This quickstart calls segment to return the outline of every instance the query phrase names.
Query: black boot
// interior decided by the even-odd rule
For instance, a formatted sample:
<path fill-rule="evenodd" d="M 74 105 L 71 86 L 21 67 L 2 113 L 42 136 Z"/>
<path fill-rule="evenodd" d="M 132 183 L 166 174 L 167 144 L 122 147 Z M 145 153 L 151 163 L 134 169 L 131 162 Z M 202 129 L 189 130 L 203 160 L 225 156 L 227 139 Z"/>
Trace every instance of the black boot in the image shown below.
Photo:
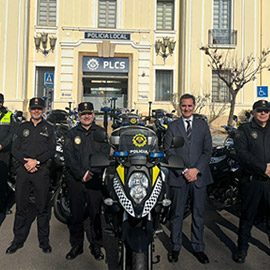
<path fill-rule="evenodd" d="M 242 248 L 238 248 L 236 252 L 233 255 L 233 260 L 238 263 L 244 263 L 245 261 L 245 259 L 247 255 L 247 250 L 246 250 Z"/>
<path fill-rule="evenodd" d="M 92 246 L 90 247 L 91 253 L 94 257 L 95 259 L 99 261 L 104 259 L 104 254 L 102 252 L 100 247 L 96 246 Z"/>
<path fill-rule="evenodd" d="M 83 253 L 83 246 L 80 246 L 76 245 L 75 247 L 74 245 L 66 256 L 66 259 L 70 260 L 74 259 L 79 255 Z"/>

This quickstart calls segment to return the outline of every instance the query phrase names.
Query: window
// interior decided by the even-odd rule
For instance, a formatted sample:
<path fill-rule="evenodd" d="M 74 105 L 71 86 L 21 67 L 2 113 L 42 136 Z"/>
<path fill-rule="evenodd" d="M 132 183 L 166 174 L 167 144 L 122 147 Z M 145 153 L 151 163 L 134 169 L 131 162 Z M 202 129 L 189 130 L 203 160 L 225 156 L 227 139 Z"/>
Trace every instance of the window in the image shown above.
<path fill-rule="evenodd" d="M 156 70 L 156 89 L 155 100 L 158 101 L 170 101 L 173 88 L 173 71 L 171 70 Z"/>
<path fill-rule="evenodd" d="M 54 90 L 53 87 L 45 86 L 44 85 L 44 84 L 46 73 L 52 74 L 53 77 L 54 75 L 54 67 L 36 67 L 36 73 L 35 88 L 35 92 L 37 97 L 46 97 L 46 105 L 47 109 L 52 109 L 53 95 Z"/>
<path fill-rule="evenodd" d="M 213 5 L 213 43 L 216 44 L 230 44 L 231 30 L 231 0 L 214 0 Z"/>
<path fill-rule="evenodd" d="M 56 24 L 56 7 L 57 5 L 56 0 L 38 0 L 38 25 L 45 26 L 55 26 Z"/>
<path fill-rule="evenodd" d="M 218 75 L 217 71 L 213 70 L 212 73 L 212 102 L 223 103 L 231 102 L 230 101 L 230 94 L 229 89 L 225 83 L 225 82 L 220 79 Z M 226 81 L 229 81 L 231 76 L 230 70 L 224 70 L 222 73 L 222 75 L 225 79 L 226 77 Z"/>
<path fill-rule="evenodd" d="M 117 11 L 116 0 L 99 0 L 98 19 L 98 27 L 101 28 L 116 28 L 116 15 Z"/>
<path fill-rule="evenodd" d="M 156 26 L 157 30 L 173 30 L 174 28 L 174 1 L 172 0 L 157 0 L 157 5 Z"/>

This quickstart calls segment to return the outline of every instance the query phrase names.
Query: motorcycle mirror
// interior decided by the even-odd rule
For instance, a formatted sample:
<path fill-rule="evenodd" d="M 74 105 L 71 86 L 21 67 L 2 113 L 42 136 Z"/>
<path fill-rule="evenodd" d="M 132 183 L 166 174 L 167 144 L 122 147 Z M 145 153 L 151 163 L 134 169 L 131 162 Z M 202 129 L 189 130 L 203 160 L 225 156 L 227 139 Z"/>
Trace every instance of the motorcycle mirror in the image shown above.
<path fill-rule="evenodd" d="M 165 152 L 169 149 L 171 148 L 175 148 L 182 147 L 184 144 L 184 138 L 181 136 L 176 136 L 172 138 L 172 141 L 170 146 L 162 150 Z"/>
<path fill-rule="evenodd" d="M 95 141 L 98 142 L 106 142 L 106 137 L 107 139 L 106 132 L 102 130 L 103 131 L 95 131 L 93 135 Z"/>
<path fill-rule="evenodd" d="M 146 118 L 145 116 L 145 121 L 150 121 L 151 119 L 150 115 L 149 117 L 148 115 Z"/>
<path fill-rule="evenodd" d="M 91 168 L 96 168 L 103 167 L 101 168 L 109 167 L 110 165 L 110 161 L 107 156 L 103 153 L 99 153 L 92 155 L 90 160 Z"/>
<path fill-rule="evenodd" d="M 185 165 L 183 159 L 175 155 L 171 155 L 167 158 L 167 162 L 169 163 L 165 163 L 161 162 L 160 164 L 162 168 L 163 167 L 175 169 L 181 169 L 185 168 Z"/>
<path fill-rule="evenodd" d="M 173 137 L 172 141 L 171 148 L 175 148 L 182 147 L 184 144 L 184 138 L 181 136 L 175 136 L 177 137 Z"/>

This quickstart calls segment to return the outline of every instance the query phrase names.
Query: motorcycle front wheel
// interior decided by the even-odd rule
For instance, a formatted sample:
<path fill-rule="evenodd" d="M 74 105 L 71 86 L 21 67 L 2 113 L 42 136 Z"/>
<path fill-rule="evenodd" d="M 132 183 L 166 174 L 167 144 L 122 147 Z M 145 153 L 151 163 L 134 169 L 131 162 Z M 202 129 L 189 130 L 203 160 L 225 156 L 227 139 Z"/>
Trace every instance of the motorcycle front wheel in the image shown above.
<path fill-rule="evenodd" d="M 57 220 L 65 224 L 67 224 L 67 220 L 70 216 L 71 214 L 69 206 L 69 200 L 67 195 L 63 190 L 61 186 L 59 186 L 55 192 L 53 200 L 54 212 L 54 214 Z"/>
<path fill-rule="evenodd" d="M 147 253 L 138 253 L 132 252 L 132 265 L 131 269 L 134 270 L 142 270 L 149 269 L 147 264 Z"/>
<path fill-rule="evenodd" d="M 133 251 L 124 243 L 122 243 L 121 265 L 121 269 L 124 270 L 129 270 L 127 269 L 134 270 L 152 270 L 152 243 L 149 244 L 148 249 L 146 252 L 142 253 L 138 253 Z"/>

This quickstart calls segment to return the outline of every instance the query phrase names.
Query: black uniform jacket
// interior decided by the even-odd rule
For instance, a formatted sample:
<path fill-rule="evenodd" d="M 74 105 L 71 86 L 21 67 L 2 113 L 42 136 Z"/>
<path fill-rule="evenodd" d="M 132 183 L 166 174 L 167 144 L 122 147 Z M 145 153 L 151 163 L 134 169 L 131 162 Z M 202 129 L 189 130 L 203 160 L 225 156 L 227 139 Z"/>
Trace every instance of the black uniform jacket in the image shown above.
<path fill-rule="evenodd" d="M 19 161 L 21 164 L 25 164 L 26 162 L 23 158 L 28 158 L 37 159 L 41 164 L 47 162 L 48 160 L 53 158 L 55 152 L 56 146 L 55 139 L 55 135 L 53 126 L 44 120 L 42 121 L 35 127 L 31 120 L 20 124 L 14 136 L 12 147 L 12 153 L 15 159 Z"/>
<path fill-rule="evenodd" d="M 74 179 L 78 181 L 82 181 L 82 179 L 87 170 L 99 174 L 103 171 L 91 168 L 90 159 L 93 154 L 102 152 L 108 156 L 110 151 L 110 147 L 107 143 L 95 142 L 93 135 L 96 130 L 102 130 L 104 129 L 94 123 L 93 123 L 89 130 L 82 127 L 81 123 L 80 123 L 69 131 L 65 140 L 64 152 L 65 164 L 69 173 L 73 176 Z M 95 180 L 91 179 L 89 184 L 94 188 L 94 184 Z"/>
<path fill-rule="evenodd" d="M 0 121 L 0 144 L 1 144 L 3 148 L 2 150 L 3 152 L 8 151 L 10 151 L 12 139 L 14 134 L 15 128 L 15 123 L 14 123 L 12 114 L 9 111 L 10 117 L 8 118 L 10 118 L 9 122 L 4 122 L 4 123 Z M 3 106 L 0 110 L 0 115 L 1 119 L 5 114 L 8 113 L 7 109 L 4 107 Z"/>
<path fill-rule="evenodd" d="M 260 127 L 253 118 L 251 122 L 240 125 L 234 139 L 235 143 L 235 147 L 240 164 L 240 166 L 244 169 L 244 173 L 255 176 L 261 178 L 266 178 L 265 173 L 267 163 L 270 163 L 270 123 L 268 122 L 265 128 Z"/>

